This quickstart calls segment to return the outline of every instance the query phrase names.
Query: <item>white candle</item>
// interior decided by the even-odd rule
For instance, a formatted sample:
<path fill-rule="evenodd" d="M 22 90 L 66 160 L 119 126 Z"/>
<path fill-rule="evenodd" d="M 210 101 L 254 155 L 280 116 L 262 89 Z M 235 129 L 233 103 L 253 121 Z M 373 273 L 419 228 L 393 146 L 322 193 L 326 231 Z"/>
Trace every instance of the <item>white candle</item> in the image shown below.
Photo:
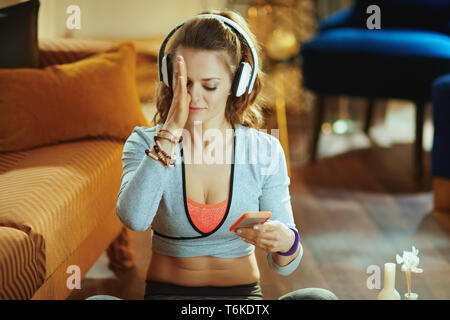
<path fill-rule="evenodd" d="M 385 263 L 384 274 L 384 287 L 380 292 L 378 295 L 378 300 L 400 300 L 400 296 L 398 292 L 396 291 L 395 286 L 395 279 L 396 265 L 393 263 Z"/>
<path fill-rule="evenodd" d="M 384 283 L 384 287 L 386 288 L 390 288 L 390 289 L 395 287 L 395 279 L 396 265 L 393 263 L 385 263 Z"/>

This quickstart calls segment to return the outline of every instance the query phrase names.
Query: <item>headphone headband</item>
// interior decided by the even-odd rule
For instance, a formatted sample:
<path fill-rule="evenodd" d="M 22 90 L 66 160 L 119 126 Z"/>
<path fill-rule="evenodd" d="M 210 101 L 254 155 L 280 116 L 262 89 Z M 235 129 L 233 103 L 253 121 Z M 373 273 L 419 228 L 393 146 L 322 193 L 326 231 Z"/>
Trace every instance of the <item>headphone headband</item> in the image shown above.
<path fill-rule="evenodd" d="M 236 31 L 243 37 L 247 44 L 250 50 L 251 55 L 253 64 L 248 88 L 247 93 L 250 93 L 252 91 L 256 77 L 256 73 L 258 69 L 258 56 L 255 48 L 253 43 L 249 37 L 243 29 L 236 23 L 232 20 L 223 16 L 215 14 L 201 14 L 190 18 L 184 21 L 176 27 L 167 35 L 162 44 L 159 51 L 158 56 L 158 69 L 159 81 L 163 81 L 163 77 L 161 69 L 162 61 L 164 54 L 165 48 L 168 42 L 171 37 L 178 29 L 191 20 L 199 18 L 214 18 L 219 20 L 231 27 Z"/>

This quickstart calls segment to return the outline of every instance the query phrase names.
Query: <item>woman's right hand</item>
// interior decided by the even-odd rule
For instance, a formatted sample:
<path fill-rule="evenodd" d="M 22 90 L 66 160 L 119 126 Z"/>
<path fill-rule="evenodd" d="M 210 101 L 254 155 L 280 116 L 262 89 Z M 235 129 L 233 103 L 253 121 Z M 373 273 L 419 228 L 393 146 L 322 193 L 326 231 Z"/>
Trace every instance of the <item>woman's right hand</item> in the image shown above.
<path fill-rule="evenodd" d="M 186 123 L 189 113 L 189 106 L 191 99 L 191 97 L 187 90 L 187 71 L 184 59 L 182 56 L 178 56 L 175 63 L 172 82 L 173 92 L 173 97 L 172 102 L 164 127 L 171 131 L 171 130 L 179 130 L 183 129 Z"/>

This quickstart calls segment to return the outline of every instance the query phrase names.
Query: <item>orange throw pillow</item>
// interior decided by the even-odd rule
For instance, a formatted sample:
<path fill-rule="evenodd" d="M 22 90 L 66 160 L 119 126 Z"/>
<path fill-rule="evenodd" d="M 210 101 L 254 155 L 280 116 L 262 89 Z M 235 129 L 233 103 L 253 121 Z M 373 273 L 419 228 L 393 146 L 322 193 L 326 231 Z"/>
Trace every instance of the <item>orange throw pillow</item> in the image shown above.
<path fill-rule="evenodd" d="M 50 66 L 43 69 L 0 69 L 0 152 L 15 151 L 89 137 L 112 137 L 126 141 L 135 126 L 150 126 L 141 108 L 135 82 L 135 46 L 131 43 L 123 43 L 107 51 L 73 63 Z"/>

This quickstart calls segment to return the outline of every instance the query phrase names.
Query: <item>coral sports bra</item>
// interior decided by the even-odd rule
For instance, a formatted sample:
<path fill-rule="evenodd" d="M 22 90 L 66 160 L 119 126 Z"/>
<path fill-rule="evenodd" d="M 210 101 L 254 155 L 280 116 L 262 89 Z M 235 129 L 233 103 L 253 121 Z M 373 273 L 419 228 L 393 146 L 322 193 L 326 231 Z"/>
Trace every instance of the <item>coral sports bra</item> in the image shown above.
<path fill-rule="evenodd" d="M 189 215 L 194 225 L 201 231 L 205 233 L 208 233 L 215 229 L 221 222 L 226 212 L 227 207 L 228 203 L 228 198 L 220 203 L 214 204 L 201 204 L 192 200 L 186 196 Z"/>

